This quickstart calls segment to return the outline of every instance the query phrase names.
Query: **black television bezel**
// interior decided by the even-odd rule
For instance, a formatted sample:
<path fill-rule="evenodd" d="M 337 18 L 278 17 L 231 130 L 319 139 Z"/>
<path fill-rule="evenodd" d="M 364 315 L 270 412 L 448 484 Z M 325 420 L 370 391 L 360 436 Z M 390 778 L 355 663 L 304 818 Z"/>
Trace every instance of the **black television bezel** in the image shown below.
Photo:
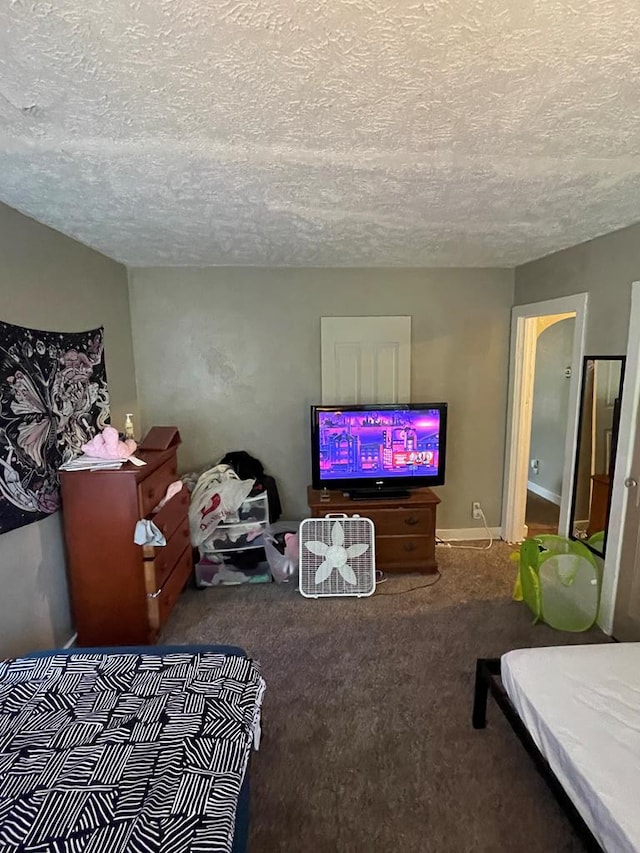
<path fill-rule="evenodd" d="M 376 489 L 381 491 L 408 490 L 427 487 L 443 486 L 445 482 L 448 404 L 442 401 L 438 402 L 389 404 L 311 405 L 311 426 L 312 485 L 315 490 L 339 490 L 347 492 Z M 439 455 L 438 474 L 386 478 L 377 476 L 334 479 L 322 480 L 320 476 L 319 457 L 319 426 L 318 413 L 325 411 L 363 411 L 423 411 L 436 408 L 440 414 Z"/>

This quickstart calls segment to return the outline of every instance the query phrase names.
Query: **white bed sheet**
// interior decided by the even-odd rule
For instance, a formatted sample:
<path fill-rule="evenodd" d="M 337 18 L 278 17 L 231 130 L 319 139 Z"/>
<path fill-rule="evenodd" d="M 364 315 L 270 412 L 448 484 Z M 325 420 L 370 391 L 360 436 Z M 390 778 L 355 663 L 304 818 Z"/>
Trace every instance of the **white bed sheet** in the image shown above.
<path fill-rule="evenodd" d="M 537 745 L 581 815 L 603 848 L 611 853 L 638 853 L 640 849 L 640 643 L 611 644 L 515 650 L 503 655 L 501 668 L 503 684 L 513 704 Z"/>

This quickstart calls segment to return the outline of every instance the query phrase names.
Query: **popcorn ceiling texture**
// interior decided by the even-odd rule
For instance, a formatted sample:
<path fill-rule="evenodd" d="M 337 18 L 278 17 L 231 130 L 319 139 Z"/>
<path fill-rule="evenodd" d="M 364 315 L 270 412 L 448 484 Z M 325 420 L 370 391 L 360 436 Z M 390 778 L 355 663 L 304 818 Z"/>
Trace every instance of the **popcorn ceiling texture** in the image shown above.
<path fill-rule="evenodd" d="M 512 266 L 640 220 L 640 17 L 636 0 L 386 0 L 55 0 L 0 0 L 0 198 L 9 205 L 130 265 L 389 266 Z"/>

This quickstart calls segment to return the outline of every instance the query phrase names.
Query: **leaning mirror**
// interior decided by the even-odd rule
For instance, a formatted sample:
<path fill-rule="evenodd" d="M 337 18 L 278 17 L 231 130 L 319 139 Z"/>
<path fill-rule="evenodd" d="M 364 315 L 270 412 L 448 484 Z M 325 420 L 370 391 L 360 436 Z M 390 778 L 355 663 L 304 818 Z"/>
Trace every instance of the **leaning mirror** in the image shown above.
<path fill-rule="evenodd" d="M 595 553 L 601 556 L 605 554 L 612 482 L 618 433 L 620 405 L 625 363 L 625 356 L 585 356 L 583 364 L 578 431 L 576 449 L 574 483 L 570 523 L 571 538 L 582 540 Z"/>

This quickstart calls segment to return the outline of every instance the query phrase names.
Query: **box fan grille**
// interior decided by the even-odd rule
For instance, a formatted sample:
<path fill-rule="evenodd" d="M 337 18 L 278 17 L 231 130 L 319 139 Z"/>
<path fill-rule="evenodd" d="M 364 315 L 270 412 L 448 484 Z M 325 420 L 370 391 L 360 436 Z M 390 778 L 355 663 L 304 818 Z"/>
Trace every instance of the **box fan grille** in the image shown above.
<path fill-rule="evenodd" d="M 303 521 L 300 528 L 299 590 L 303 596 L 315 598 L 334 596 L 369 596 L 375 591 L 375 542 L 373 521 L 366 518 L 334 514 L 321 518 L 310 518 Z"/>

